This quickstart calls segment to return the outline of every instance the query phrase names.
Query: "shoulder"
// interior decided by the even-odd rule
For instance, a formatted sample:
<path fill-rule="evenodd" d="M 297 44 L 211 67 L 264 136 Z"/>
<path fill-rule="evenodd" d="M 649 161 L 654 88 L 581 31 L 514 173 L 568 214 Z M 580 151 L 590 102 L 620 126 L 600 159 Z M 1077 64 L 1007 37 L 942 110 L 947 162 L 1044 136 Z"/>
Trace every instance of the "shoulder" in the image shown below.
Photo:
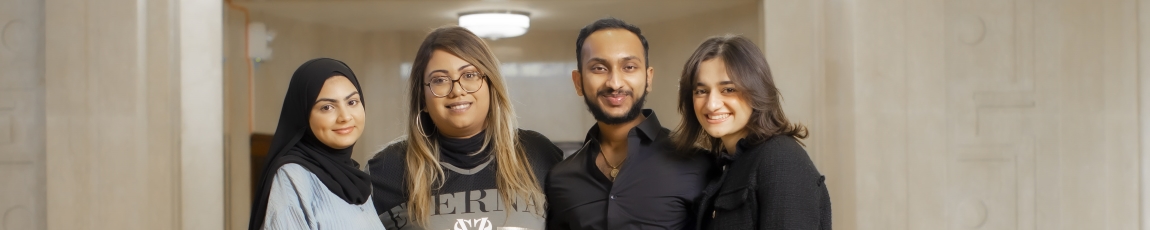
<path fill-rule="evenodd" d="M 538 147 L 554 147 L 554 145 L 549 138 L 540 133 L 536 131 L 523 129 L 518 129 L 518 138 L 520 142 L 525 148 Z"/>
<path fill-rule="evenodd" d="M 315 177 L 315 174 L 303 166 L 295 163 L 288 163 L 279 167 L 276 172 L 275 177 L 277 178 L 284 177 L 289 178 L 294 180 L 299 179 L 305 179 L 309 177 Z"/>
<path fill-rule="evenodd" d="M 580 149 L 567 158 L 563 159 L 556 163 L 552 170 L 551 174 L 555 174 L 564 172 L 577 171 L 579 167 L 583 162 L 585 152 L 581 149 Z"/>
<path fill-rule="evenodd" d="M 403 135 L 399 137 L 384 145 L 385 147 L 377 152 L 376 158 L 380 155 L 384 155 L 385 153 L 394 154 L 405 154 L 409 139 L 407 135 Z"/>
<path fill-rule="evenodd" d="M 388 211 L 393 207 L 406 201 L 404 190 L 404 183 L 406 174 L 405 159 L 407 148 L 407 140 L 406 136 L 401 136 L 387 145 L 376 153 L 367 163 L 367 171 L 370 176 L 374 189 L 371 200 L 375 203 L 376 212 L 381 212 Z"/>
<path fill-rule="evenodd" d="M 389 181 L 393 183 L 397 183 L 401 177 L 396 175 L 403 175 L 405 168 L 405 157 L 407 149 L 407 140 L 405 135 L 388 144 L 382 149 L 377 152 L 367 163 L 366 170 L 372 177 L 375 182 Z"/>
<path fill-rule="evenodd" d="M 707 150 L 700 148 L 680 149 L 676 147 L 670 135 L 671 131 L 666 128 L 661 128 L 655 139 L 657 147 L 661 153 L 662 156 L 670 161 L 685 163 L 679 167 L 688 167 L 694 169 L 708 169 L 713 165 L 715 157 Z"/>
<path fill-rule="evenodd" d="M 811 161 L 809 156 L 803 147 L 799 144 L 798 140 L 793 137 L 785 135 L 776 135 L 753 147 L 751 151 L 760 156 L 761 160 L 782 163 L 810 163 Z"/>
<path fill-rule="evenodd" d="M 273 191 L 283 189 L 295 191 L 310 191 L 321 186 L 322 185 L 317 176 L 309 170 L 303 166 L 295 163 L 288 163 L 279 167 L 276 171 L 273 181 Z"/>
<path fill-rule="evenodd" d="M 522 145 L 523 149 L 530 158 L 545 161 L 552 165 L 561 160 L 563 153 L 551 140 L 542 134 L 533 130 L 519 129 L 518 132 L 518 137 L 520 145 Z"/>
<path fill-rule="evenodd" d="M 517 133 L 518 134 L 520 139 L 525 141 L 528 140 L 549 140 L 547 137 L 537 131 L 525 129 L 519 129 L 518 128 Z"/>
<path fill-rule="evenodd" d="M 671 130 L 665 127 L 661 127 L 660 125 L 659 129 L 659 133 L 657 135 L 658 139 L 659 138 L 669 139 L 672 132 Z"/>
<path fill-rule="evenodd" d="M 654 141 L 663 148 L 672 149 L 675 147 L 672 143 L 671 134 L 672 132 L 667 128 L 661 126 L 655 131 L 654 135 Z"/>
<path fill-rule="evenodd" d="M 265 215 L 264 228 L 268 229 L 281 228 L 289 226 L 307 226 L 311 217 L 309 208 L 313 206 L 315 195 L 320 194 L 319 190 L 326 190 L 315 175 L 303 166 L 295 163 L 287 163 L 277 168 L 267 199 L 267 207 Z"/>
<path fill-rule="evenodd" d="M 406 153 L 407 149 L 408 140 L 406 136 L 402 136 L 385 145 L 385 147 L 376 152 L 372 158 L 368 160 L 368 165 L 374 165 L 394 163 L 398 161 L 403 159 L 403 157 Z"/>
<path fill-rule="evenodd" d="M 777 135 L 759 144 L 748 152 L 757 165 L 756 169 L 760 175 L 778 180 L 807 180 L 812 178 L 816 179 L 822 177 L 808 154 L 795 138 L 787 135 Z"/>
<path fill-rule="evenodd" d="M 554 166 L 549 174 L 552 177 L 565 174 L 570 174 L 574 173 L 576 175 L 581 171 L 581 167 L 585 161 L 584 160 L 586 157 L 589 141 L 585 141 L 582 146 L 564 159 L 562 150 L 559 150 L 559 161 Z"/>

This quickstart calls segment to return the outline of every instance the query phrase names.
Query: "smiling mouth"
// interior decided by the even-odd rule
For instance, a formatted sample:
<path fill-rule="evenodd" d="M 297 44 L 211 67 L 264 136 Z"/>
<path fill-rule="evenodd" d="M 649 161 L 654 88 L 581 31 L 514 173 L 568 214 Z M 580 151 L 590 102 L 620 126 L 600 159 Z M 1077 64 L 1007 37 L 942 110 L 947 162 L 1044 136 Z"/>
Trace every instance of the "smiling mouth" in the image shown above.
<path fill-rule="evenodd" d="M 469 109 L 472 104 L 472 102 L 454 102 L 456 103 L 451 103 L 444 106 L 450 110 L 457 111 L 463 111 Z"/>
<path fill-rule="evenodd" d="M 332 130 L 334 132 L 338 134 L 347 134 L 351 132 L 355 127 L 355 126 L 345 128 Z"/>
<path fill-rule="evenodd" d="M 623 93 L 619 93 L 617 94 L 609 94 L 599 95 L 602 97 L 606 100 L 607 104 L 611 105 L 612 106 L 620 106 L 623 104 L 624 100 L 628 95 Z"/>
<path fill-rule="evenodd" d="M 729 117 L 730 119 L 731 114 L 727 113 L 723 113 L 725 114 L 707 115 L 706 116 L 708 123 L 713 123 L 711 124 L 720 123 L 726 121 Z"/>

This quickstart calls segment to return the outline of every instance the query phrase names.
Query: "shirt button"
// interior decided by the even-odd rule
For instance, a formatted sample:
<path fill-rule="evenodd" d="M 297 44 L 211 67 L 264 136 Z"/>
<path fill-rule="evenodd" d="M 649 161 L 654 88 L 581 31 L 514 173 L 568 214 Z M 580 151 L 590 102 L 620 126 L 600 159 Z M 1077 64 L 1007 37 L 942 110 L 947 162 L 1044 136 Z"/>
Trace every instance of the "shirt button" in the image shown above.
<path fill-rule="evenodd" d="M 714 211 L 712 213 L 712 218 L 715 218 L 717 213 L 718 212 Z"/>
<path fill-rule="evenodd" d="M 614 201 L 615 197 L 614 195 L 610 195 L 609 197 L 612 201 L 613 199 Z"/>

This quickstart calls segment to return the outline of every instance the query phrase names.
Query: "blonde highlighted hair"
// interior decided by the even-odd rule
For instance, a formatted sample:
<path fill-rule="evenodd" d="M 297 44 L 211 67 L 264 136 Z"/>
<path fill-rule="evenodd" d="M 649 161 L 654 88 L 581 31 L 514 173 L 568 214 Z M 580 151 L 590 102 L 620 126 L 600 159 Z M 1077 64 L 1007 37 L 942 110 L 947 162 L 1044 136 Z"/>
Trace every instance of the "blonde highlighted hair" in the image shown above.
<path fill-rule="evenodd" d="M 405 160 L 405 181 L 408 193 L 407 211 L 411 222 L 421 226 L 428 226 L 431 211 L 433 191 L 440 188 L 445 177 L 443 169 L 439 163 L 439 152 L 438 143 L 431 131 L 422 127 L 427 123 L 431 123 L 429 115 L 423 112 L 425 105 L 425 84 L 424 75 L 432 54 L 436 50 L 446 51 L 473 65 L 486 76 L 486 81 L 490 93 L 491 107 L 488 112 L 485 127 L 486 133 L 483 148 L 490 148 L 496 164 L 496 185 L 505 207 L 512 207 L 518 196 L 528 204 L 518 204 L 519 207 L 534 206 L 533 214 L 543 216 L 545 198 L 523 148 L 519 141 L 516 117 L 499 69 L 499 63 L 485 42 L 468 30 L 457 26 L 445 26 L 436 29 L 427 36 L 419 48 L 410 73 L 410 91 L 408 139 Z"/>

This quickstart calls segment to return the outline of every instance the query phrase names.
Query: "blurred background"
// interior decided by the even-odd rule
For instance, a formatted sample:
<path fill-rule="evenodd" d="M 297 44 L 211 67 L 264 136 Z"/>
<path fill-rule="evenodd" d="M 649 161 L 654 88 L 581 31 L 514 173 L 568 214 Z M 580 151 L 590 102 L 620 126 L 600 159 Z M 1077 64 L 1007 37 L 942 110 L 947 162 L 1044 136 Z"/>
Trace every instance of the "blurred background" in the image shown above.
<path fill-rule="evenodd" d="M 569 74 L 575 67 L 574 43 L 579 29 L 601 17 L 617 17 L 640 27 L 650 43 L 650 65 L 655 68 L 654 90 L 646 103 L 669 129 L 678 125 L 676 85 L 686 59 L 706 37 L 736 33 L 754 40 L 766 54 L 784 99 L 784 112 L 812 130 L 805 147 L 827 179 L 832 196 L 834 229 L 1150 229 L 1150 55 L 1150 0 L 594 0 L 329 0 L 0 0 L 0 229 L 247 229 L 253 180 L 271 139 L 290 75 L 304 61 L 321 56 L 344 60 L 356 72 L 364 91 L 368 119 L 366 131 L 354 151 L 361 164 L 388 143 L 404 134 L 408 72 L 423 36 L 437 26 L 461 23 L 460 16 L 481 12 L 509 13 L 528 20 L 511 24 L 508 33 L 525 32 L 517 36 L 493 34 L 487 41 L 499 59 L 522 128 L 539 131 L 569 150 L 576 147 L 594 121 L 575 92 Z"/>

